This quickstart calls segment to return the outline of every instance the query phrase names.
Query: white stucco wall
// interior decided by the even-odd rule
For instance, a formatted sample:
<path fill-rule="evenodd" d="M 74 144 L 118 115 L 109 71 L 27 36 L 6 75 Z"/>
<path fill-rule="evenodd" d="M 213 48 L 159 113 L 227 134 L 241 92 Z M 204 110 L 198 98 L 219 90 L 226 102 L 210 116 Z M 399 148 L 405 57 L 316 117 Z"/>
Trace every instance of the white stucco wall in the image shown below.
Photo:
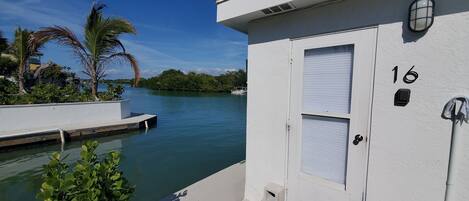
<path fill-rule="evenodd" d="M 232 18 L 244 15 L 264 9 L 273 6 L 279 5 L 281 4 L 290 2 L 292 0 L 258 0 L 254 1 L 250 0 L 228 0 L 218 5 L 218 12 L 217 21 L 221 22 L 222 21 L 228 20 Z"/>
<path fill-rule="evenodd" d="M 298 9 L 302 8 L 323 2 L 328 0 L 254 0 L 227 0 L 223 1 L 217 5 L 217 22 L 219 22 L 232 27 L 241 31 L 246 32 L 248 22 L 257 19 L 261 18 L 266 17 L 264 13 L 261 10 L 271 7 L 276 6 L 287 3 L 291 3 L 294 7 Z"/>
<path fill-rule="evenodd" d="M 91 123 L 108 122 L 116 121 L 130 116 L 130 111 L 128 101 L 115 101 L 117 102 L 77 103 L 51 104 L 23 105 L 0 106 L 0 132 L 31 129 L 38 128 L 50 128 L 55 126 L 87 124 Z"/>
<path fill-rule="evenodd" d="M 415 41 L 403 43 L 402 34 L 402 25 L 398 23 L 384 25 L 379 28 L 375 86 L 368 180 L 368 200 L 415 200 L 444 201 L 446 177 L 451 136 L 451 121 L 441 119 L 442 110 L 447 101 L 456 96 L 461 95 L 469 96 L 469 25 L 469 12 L 439 16 L 427 34 Z M 392 85 L 392 77 L 391 69 L 396 65 L 406 70 L 415 65 L 415 69 L 421 77 L 414 84 L 408 85 L 401 82 Z M 469 200 L 469 158 L 466 154 L 465 166 L 459 166 L 463 171 L 455 178 L 459 178 L 457 186 L 460 194 L 458 200 Z M 393 107 L 394 92 L 400 88 L 408 88 L 412 90 L 411 103 L 406 107 Z M 469 135 L 464 140 L 466 150 L 469 145 Z M 469 125 L 461 132 L 469 133 Z M 440 6 L 444 6 L 444 2 L 440 2 Z"/>
<path fill-rule="evenodd" d="M 289 77 L 290 73 L 289 62 L 289 52 L 290 42 L 288 39 L 250 45 L 248 50 L 249 52 L 248 90 L 247 109 L 247 144 L 246 167 L 249 171 L 246 172 L 246 194 L 250 197 L 258 198 L 263 195 L 264 187 L 269 181 L 280 185 L 284 185 L 285 178 L 286 152 L 286 123 L 288 114 L 289 98 Z"/>
<path fill-rule="evenodd" d="M 368 26 L 378 26 L 378 34 L 370 145 L 367 196 L 368 201 L 422 200 L 429 201 L 443 201 L 445 188 L 451 132 L 451 122 L 441 118 L 441 113 L 444 105 L 452 96 L 469 94 L 469 0 L 453 0 L 437 1 L 436 17 L 434 25 L 426 34 L 416 34 L 408 32 L 406 22 L 411 0 L 395 1 L 377 0 L 373 1 L 361 0 L 347 0 L 343 2 L 325 7 L 307 9 L 254 21 L 249 24 L 249 84 L 248 107 L 246 187 L 245 198 L 251 201 L 261 201 L 264 186 L 271 182 L 283 185 L 286 177 L 286 125 L 288 112 L 290 39 Z M 459 201 L 469 200 L 469 124 L 461 130 L 466 134 L 464 140 L 464 161 L 460 164 L 456 185 Z M 400 67 L 400 79 L 412 65 L 421 77 L 414 84 L 408 85 L 401 82 L 394 84 L 392 68 L 396 65 Z M 394 107 L 393 102 L 395 90 L 406 87 L 412 90 L 411 102 L 405 107 Z"/>

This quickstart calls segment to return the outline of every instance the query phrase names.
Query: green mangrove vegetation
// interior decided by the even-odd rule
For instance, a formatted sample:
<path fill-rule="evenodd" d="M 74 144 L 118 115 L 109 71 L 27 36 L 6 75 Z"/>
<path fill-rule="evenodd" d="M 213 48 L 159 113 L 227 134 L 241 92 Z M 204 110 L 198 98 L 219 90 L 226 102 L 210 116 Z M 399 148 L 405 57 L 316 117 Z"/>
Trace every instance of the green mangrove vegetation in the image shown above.
<path fill-rule="evenodd" d="M 91 93 L 91 89 L 69 84 L 62 87 L 52 84 L 39 84 L 32 87 L 26 95 L 13 94 L 19 89 L 14 83 L 0 78 L 0 105 L 34 104 L 59 103 L 82 102 L 92 102 L 95 100 Z M 119 85 L 108 84 L 107 90 L 103 92 L 98 92 L 98 97 L 103 101 L 113 101 L 120 100 L 125 88 Z"/>
<path fill-rule="evenodd" d="M 185 73 L 179 70 L 171 69 L 169 70 L 163 71 L 160 75 L 146 79 L 141 78 L 139 86 L 155 90 L 184 91 L 207 92 L 229 92 L 233 89 L 239 87 L 247 87 L 247 77 L 246 72 L 242 70 L 234 71 L 230 71 L 220 75 L 215 76 L 207 74 L 193 72 Z"/>
<path fill-rule="evenodd" d="M 88 85 L 80 81 L 73 72 L 71 72 L 69 67 L 63 67 L 56 64 L 52 64 L 51 67 L 44 69 L 39 73 L 34 75 L 30 73 L 25 73 L 25 78 L 24 85 L 28 92 L 24 94 L 18 94 L 18 84 L 7 79 L 0 79 L 0 105 L 31 104 L 59 103 L 76 102 L 91 102 L 95 100 Z M 107 90 L 103 92 L 98 92 L 98 96 L 100 100 L 105 101 L 120 100 L 124 90 L 122 85 L 110 83 L 107 83 Z M 17 71 L 11 71 L 10 74 L 15 74 Z"/>
<path fill-rule="evenodd" d="M 100 200 L 105 201 L 129 201 L 136 187 L 130 185 L 128 181 L 119 169 L 120 159 L 120 153 L 115 151 L 108 153 L 104 159 L 100 160 L 95 152 L 99 142 L 93 141 L 88 141 L 81 147 L 80 158 L 76 163 L 72 170 L 69 165 L 63 162 L 64 157 L 58 152 L 53 153 L 49 163 L 44 166 L 44 172 L 42 177 L 43 181 L 40 191 L 37 195 L 37 199 L 48 201 L 96 201 Z"/>

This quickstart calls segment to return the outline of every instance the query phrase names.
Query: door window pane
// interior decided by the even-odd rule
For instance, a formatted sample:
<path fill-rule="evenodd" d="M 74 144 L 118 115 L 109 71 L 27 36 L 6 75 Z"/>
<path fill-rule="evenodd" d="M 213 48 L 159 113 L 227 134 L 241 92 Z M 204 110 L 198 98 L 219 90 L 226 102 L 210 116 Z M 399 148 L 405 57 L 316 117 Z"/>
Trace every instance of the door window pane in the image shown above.
<path fill-rule="evenodd" d="M 340 119 L 320 117 L 304 116 L 302 121 L 303 121 L 301 166 L 302 172 L 312 175 L 321 177 L 328 180 L 342 184 L 345 184 L 345 180 L 347 159 L 347 148 L 349 124 L 349 120 L 345 119 Z"/>
<path fill-rule="evenodd" d="M 348 114 L 350 110 L 351 85 L 352 81 L 353 52 L 354 45 L 346 45 L 344 46 L 340 46 L 315 49 L 305 51 L 304 59 L 303 90 L 303 112 L 318 112 L 325 113 L 329 112 L 334 113 Z"/>

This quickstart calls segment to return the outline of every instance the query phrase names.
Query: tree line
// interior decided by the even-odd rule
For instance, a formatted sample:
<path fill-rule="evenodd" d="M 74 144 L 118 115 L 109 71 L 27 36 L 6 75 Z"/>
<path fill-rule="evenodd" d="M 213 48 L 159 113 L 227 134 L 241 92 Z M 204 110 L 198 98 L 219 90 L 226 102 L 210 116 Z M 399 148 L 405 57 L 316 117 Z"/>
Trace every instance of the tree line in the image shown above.
<path fill-rule="evenodd" d="M 185 73 L 179 70 L 172 69 L 163 71 L 160 75 L 146 79 L 141 78 L 139 86 L 155 90 L 184 91 L 207 92 L 229 92 L 233 89 L 239 87 L 247 87 L 247 76 L 246 72 L 242 70 L 234 71 L 230 71 L 220 75 L 215 76 L 203 73 L 199 73 L 193 72 Z"/>

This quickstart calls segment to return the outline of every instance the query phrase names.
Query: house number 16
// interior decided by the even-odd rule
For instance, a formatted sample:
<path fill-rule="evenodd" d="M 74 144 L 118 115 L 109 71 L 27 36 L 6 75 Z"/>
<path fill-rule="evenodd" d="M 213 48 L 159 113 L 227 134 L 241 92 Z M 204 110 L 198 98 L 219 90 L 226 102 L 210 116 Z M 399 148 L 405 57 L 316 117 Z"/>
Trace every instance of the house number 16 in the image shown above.
<path fill-rule="evenodd" d="M 417 72 L 413 70 L 415 66 L 411 66 L 413 67 L 405 74 L 403 78 L 403 82 L 407 84 L 411 84 L 415 82 L 418 78 L 419 76 Z M 398 73 L 399 67 L 397 66 L 395 66 L 392 71 L 394 72 L 394 78 L 393 82 L 396 83 L 398 78 Z"/>

